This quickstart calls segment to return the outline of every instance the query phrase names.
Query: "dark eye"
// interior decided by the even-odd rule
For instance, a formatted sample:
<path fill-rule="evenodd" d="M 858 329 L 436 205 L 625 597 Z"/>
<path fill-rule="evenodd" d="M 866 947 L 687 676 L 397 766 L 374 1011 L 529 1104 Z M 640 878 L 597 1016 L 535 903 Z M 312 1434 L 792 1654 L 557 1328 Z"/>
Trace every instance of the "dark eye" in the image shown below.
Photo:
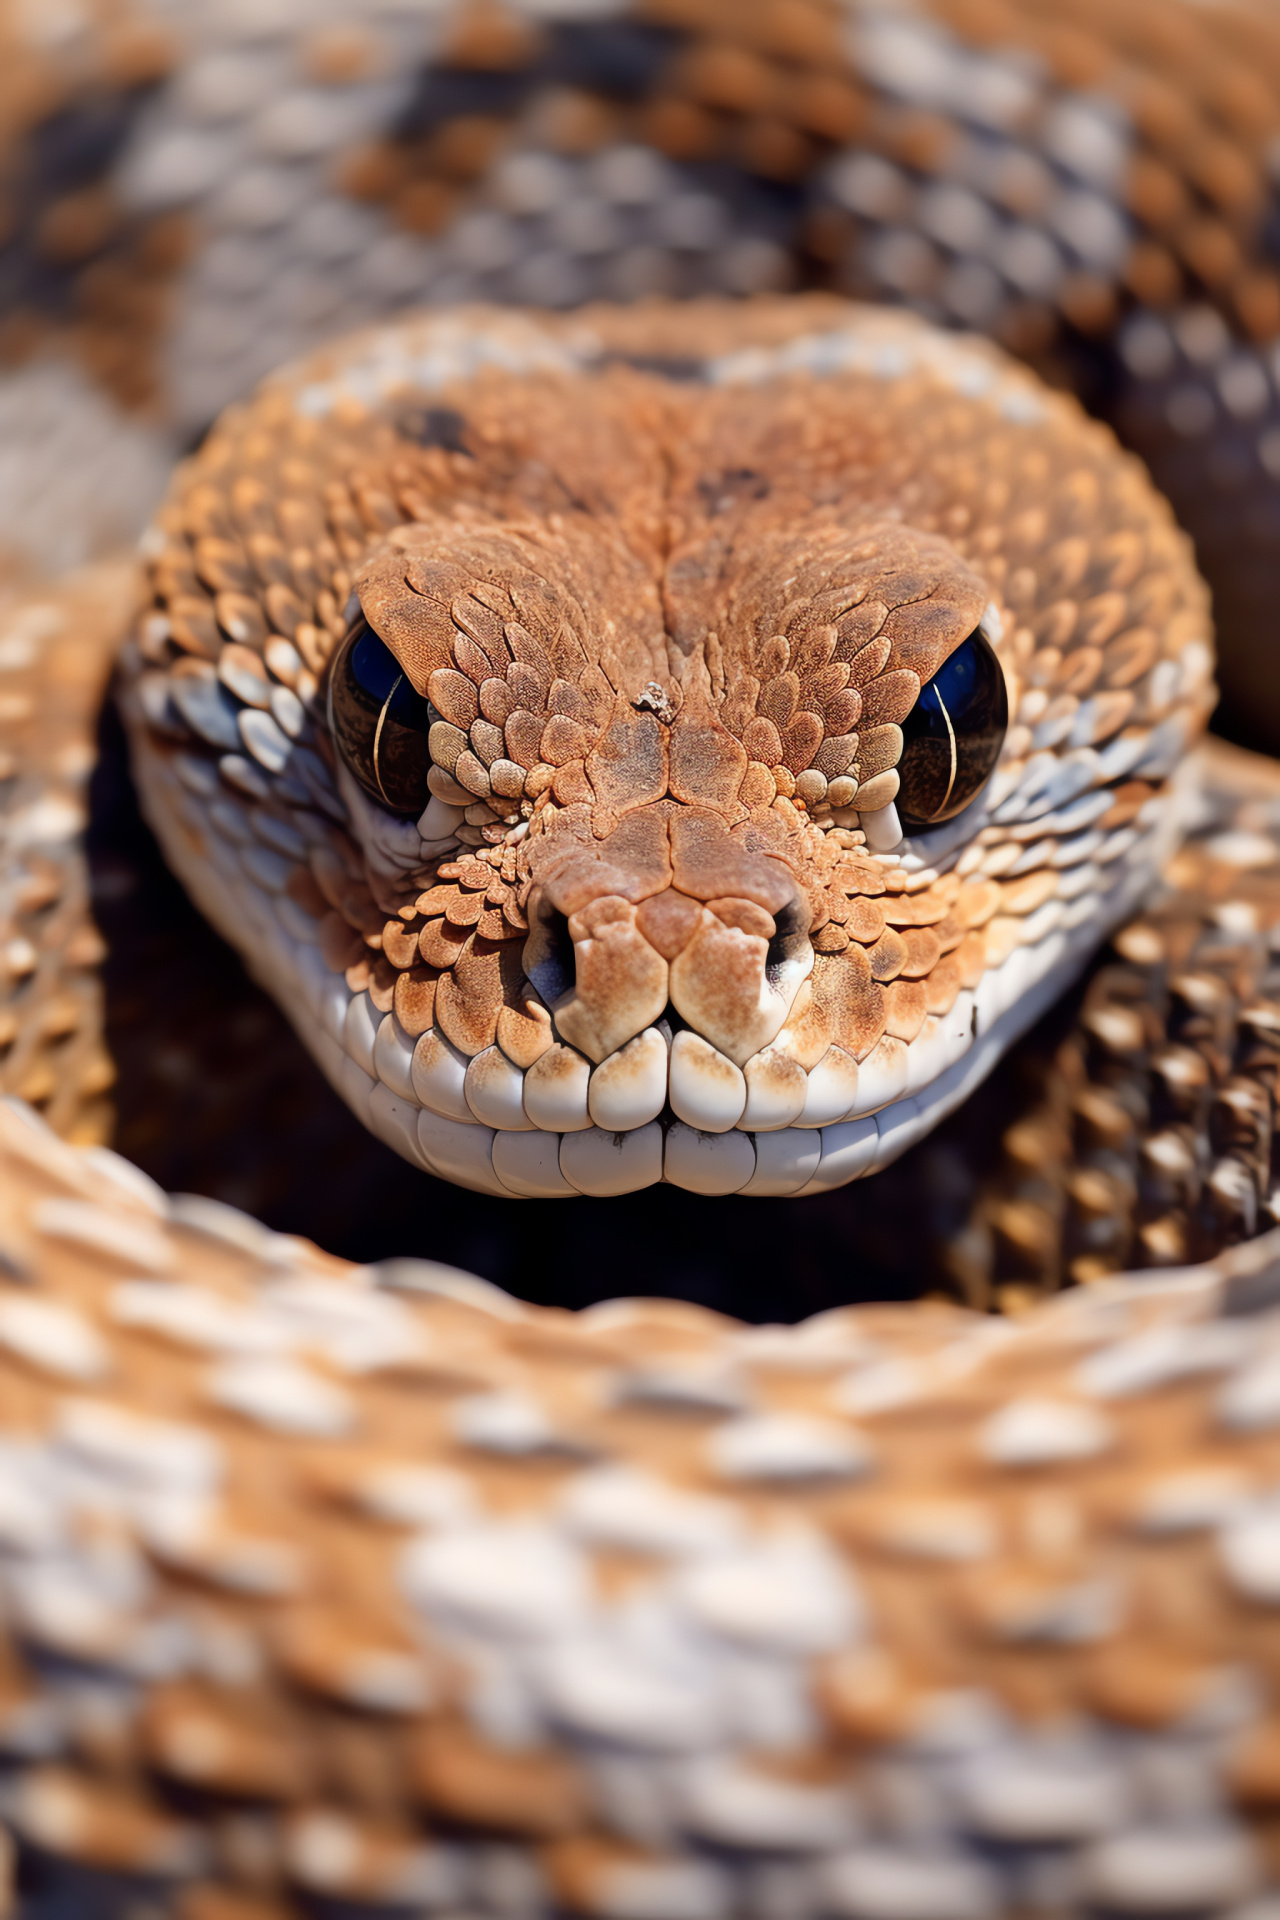
<path fill-rule="evenodd" d="M 431 766 L 427 739 L 433 713 L 426 699 L 416 692 L 399 662 L 376 633 L 361 620 L 348 636 L 331 670 L 328 700 L 329 721 L 334 744 L 351 773 L 371 798 L 396 812 L 418 816 L 431 798 L 426 778 Z"/>
<path fill-rule="evenodd" d="M 904 743 L 898 768 L 900 783 L 896 804 L 905 830 L 919 832 L 953 819 L 973 800 L 993 770 L 1007 730 L 1008 706 L 1004 676 L 992 647 L 980 631 L 975 631 L 952 653 L 932 679 L 923 686 L 915 705 L 902 724 Z"/>

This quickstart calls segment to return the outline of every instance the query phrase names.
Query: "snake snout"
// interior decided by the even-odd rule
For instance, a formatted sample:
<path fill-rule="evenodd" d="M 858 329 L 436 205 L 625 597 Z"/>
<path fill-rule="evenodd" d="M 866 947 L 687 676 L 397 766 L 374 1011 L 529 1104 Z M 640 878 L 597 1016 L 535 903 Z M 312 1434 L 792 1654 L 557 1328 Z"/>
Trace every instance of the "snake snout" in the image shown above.
<path fill-rule="evenodd" d="M 670 994 L 673 1007 L 683 1021 L 739 1068 L 777 1036 L 785 1021 L 801 985 L 813 968 L 813 953 L 808 936 L 811 915 L 808 903 L 798 890 L 770 912 L 755 899 L 730 895 L 704 902 L 692 936 L 671 963 Z"/>
<path fill-rule="evenodd" d="M 535 889 L 529 901 L 530 932 L 525 947 L 525 973 L 552 1011 L 560 1037 L 591 1060 L 600 1063 L 662 1016 L 668 1001 L 668 964 L 643 935 L 636 906 L 617 893 L 600 896 L 567 914 L 547 890 Z"/>
<path fill-rule="evenodd" d="M 775 873 L 766 887 L 699 900 L 671 885 L 635 904 L 618 892 L 601 894 L 568 912 L 560 888 L 539 886 L 530 897 L 524 971 L 553 1014 L 559 1041 L 592 1063 L 590 1109 L 598 1125 L 634 1125 L 641 1107 L 646 1119 L 669 1098 L 677 1114 L 702 1128 L 717 1132 L 741 1119 L 746 1082 L 763 1058 L 774 1078 L 782 1070 L 799 1083 L 799 1101 L 804 1102 L 804 1076 L 793 1062 L 777 1062 L 769 1050 L 786 1023 L 814 964 L 810 904 L 798 885 Z M 761 893 L 771 896 L 773 911 L 761 903 Z"/>

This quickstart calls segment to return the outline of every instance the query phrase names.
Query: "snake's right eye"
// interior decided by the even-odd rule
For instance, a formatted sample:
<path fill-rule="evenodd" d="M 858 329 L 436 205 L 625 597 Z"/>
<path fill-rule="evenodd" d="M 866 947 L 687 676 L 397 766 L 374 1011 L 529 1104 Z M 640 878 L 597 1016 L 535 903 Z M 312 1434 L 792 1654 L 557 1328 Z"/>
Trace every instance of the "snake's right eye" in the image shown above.
<path fill-rule="evenodd" d="M 1008 726 L 1008 700 L 1003 671 L 990 643 L 979 627 L 958 646 L 921 690 L 915 706 L 902 724 L 903 746 L 898 768 L 900 782 L 897 804 L 901 824 L 909 832 L 922 832 L 953 819 L 973 801 L 995 768 Z"/>
<path fill-rule="evenodd" d="M 427 777 L 431 766 L 427 737 L 433 714 L 426 699 L 415 690 L 402 667 L 380 637 L 362 620 L 351 630 L 330 672 L 328 692 L 329 725 L 333 742 L 344 763 L 370 798 L 397 813 L 418 816 L 431 798 Z"/>

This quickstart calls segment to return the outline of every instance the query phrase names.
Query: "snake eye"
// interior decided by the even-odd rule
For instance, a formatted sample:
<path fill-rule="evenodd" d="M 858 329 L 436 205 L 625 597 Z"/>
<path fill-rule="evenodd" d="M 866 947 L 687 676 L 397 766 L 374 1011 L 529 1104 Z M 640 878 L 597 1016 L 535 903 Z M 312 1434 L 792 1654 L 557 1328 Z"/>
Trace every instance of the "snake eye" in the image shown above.
<path fill-rule="evenodd" d="M 352 629 L 335 661 L 329 677 L 328 708 L 330 729 L 336 748 L 355 779 L 372 799 L 397 813 L 419 815 L 431 798 L 427 778 L 431 764 L 427 739 L 433 713 L 426 699 L 416 692 L 400 664 L 378 635 L 361 619 Z"/>
<path fill-rule="evenodd" d="M 896 804 L 904 829 L 918 832 L 951 820 L 973 801 L 995 766 L 1008 726 L 1008 702 L 1004 676 L 993 649 L 983 633 L 976 629 L 948 658 L 922 689 L 915 705 L 902 724 L 904 744 L 898 767 L 900 785 Z"/>

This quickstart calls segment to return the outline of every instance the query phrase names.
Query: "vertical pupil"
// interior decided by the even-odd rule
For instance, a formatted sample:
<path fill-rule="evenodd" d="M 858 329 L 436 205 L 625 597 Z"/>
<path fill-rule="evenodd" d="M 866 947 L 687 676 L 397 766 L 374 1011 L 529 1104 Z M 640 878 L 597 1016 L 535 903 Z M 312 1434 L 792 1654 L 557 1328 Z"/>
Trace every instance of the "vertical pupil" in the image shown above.
<path fill-rule="evenodd" d="M 351 635 L 334 664 L 329 686 L 329 714 L 334 743 L 353 776 L 372 799 L 396 812 L 419 814 L 431 797 L 426 777 L 430 769 L 428 735 L 433 716 L 427 701 L 415 690 L 402 666 L 375 632 L 362 622 Z"/>
<path fill-rule="evenodd" d="M 924 688 L 902 727 L 904 743 L 899 768 L 898 812 L 907 830 L 920 831 L 955 818 L 973 800 L 993 770 L 1006 734 L 1008 719 L 1007 694 L 1000 664 L 982 632 L 974 631 L 952 654 Z"/>

